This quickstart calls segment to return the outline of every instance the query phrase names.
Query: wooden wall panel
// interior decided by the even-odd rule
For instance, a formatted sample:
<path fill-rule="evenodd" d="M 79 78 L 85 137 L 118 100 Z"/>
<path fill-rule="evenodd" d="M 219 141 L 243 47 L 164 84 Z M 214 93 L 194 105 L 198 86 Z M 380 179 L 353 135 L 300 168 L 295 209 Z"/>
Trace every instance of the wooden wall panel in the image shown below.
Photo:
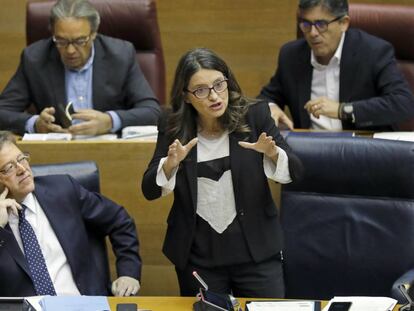
<path fill-rule="evenodd" d="M 167 92 L 169 92 L 175 68 L 180 56 L 190 48 L 203 46 L 211 48 L 221 55 L 229 64 L 233 70 L 246 95 L 255 96 L 269 79 L 275 70 L 278 51 L 282 44 L 295 38 L 295 21 L 296 1 L 286 0 L 212 0 L 208 1 L 186 0 L 157 0 L 159 21 L 164 49 L 167 73 Z M 2 7 L 0 13 L 0 90 L 2 90 L 15 71 L 19 60 L 20 53 L 25 45 L 25 0 L 1 0 Z M 368 0 L 360 1 L 355 0 L 350 2 L 383 3 L 393 3 L 409 5 L 414 5 L 414 0 Z"/>

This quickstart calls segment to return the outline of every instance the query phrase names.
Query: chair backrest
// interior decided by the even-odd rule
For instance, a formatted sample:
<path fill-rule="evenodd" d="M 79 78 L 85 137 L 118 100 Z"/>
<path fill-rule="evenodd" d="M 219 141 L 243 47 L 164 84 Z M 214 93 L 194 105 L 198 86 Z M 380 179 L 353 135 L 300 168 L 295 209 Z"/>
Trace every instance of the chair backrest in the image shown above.
<path fill-rule="evenodd" d="M 339 137 L 309 137 L 298 135 L 288 135 L 287 141 L 297 156 L 302 160 L 305 171 L 304 178 L 299 182 L 282 187 L 281 204 L 281 219 L 285 234 L 284 263 L 287 298 L 329 299 L 334 296 L 361 295 L 389 296 L 393 282 L 414 265 L 414 143 L 366 138 Z"/>
<path fill-rule="evenodd" d="M 365 4 L 357 3 L 349 5 L 349 13 L 351 20 L 351 27 L 355 27 L 363 30 L 371 34 L 381 38 L 391 43 L 395 50 L 395 54 L 398 64 L 408 83 L 414 94 L 414 45 L 413 41 L 414 35 L 414 6 L 399 5 L 393 4 Z M 414 118 L 398 125 L 400 130 L 414 130 Z"/>
<path fill-rule="evenodd" d="M 99 13 L 101 17 L 101 23 L 98 32 L 109 36 L 119 38 L 130 42 L 135 46 L 137 59 L 145 76 L 161 104 L 166 103 L 166 97 L 165 66 L 160 34 L 157 18 L 156 0 L 89 0 Z M 56 1 L 52 0 L 29 0 L 26 9 L 26 40 L 28 44 L 52 36 L 48 28 L 50 11 Z"/>
<path fill-rule="evenodd" d="M 73 162 L 50 164 L 43 164 L 31 165 L 34 176 L 38 176 L 62 174 L 68 174 L 80 183 L 86 189 L 93 192 L 100 192 L 99 171 L 95 162 L 91 161 L 83 161 L 79 162 Z M 105 240 L 97 236 L 93 230 L 88 230 L 88 234 L 90 242 L 90 245 L 97 269 L 102 277 L 101 279 L 107 280 L 106 285 L 109 294 L 110 292 L 110 273 L 107 249 Z"/>

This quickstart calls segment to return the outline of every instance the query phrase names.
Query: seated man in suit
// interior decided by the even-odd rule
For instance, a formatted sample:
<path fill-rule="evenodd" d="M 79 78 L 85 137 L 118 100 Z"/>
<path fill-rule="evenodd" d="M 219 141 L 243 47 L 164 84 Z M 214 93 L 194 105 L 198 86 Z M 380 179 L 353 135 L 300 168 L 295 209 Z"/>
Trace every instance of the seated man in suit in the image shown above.
<path fill-rule="evenodd" d="M 393 48 L 388 42 L 357 29 L 349 29 L 348 2 L 344 0 L 300 0 L 298 12 L 299 27 L 305 38 L 288 43 L 281 48 L 276 72 L 258 96 L 278 105 L 271 105 L 272 115 L 276 121 L 283 123 L 289 127 L 331 130 L 353 129 L 368 130 L 390 130 L 394 124 L 414 116 L 414 98 L 396 63 Z M 293 120 L 293 124 L 283 111 L 285 106 L 289 107 Z"/>
<path fill-rule="evenodd" d="M 59 0 L 51 10 L 50 27 L 53 37 L 41 40 L 25 48 L 17 71 L 3 91 L 0 97 L 0 129 L 9 130 L 21 135 L 25 133 L 69 132 L 73 134 L 93 135 L 118 132 L 127 126 L 156 124 L 160 113 L 159 105 L 135 58 L 135 49 L 131 43 L 102 35 L 97 33 L 100 21 L 99 12 L 86 0 Z M 75 121 L 67 129 L 62 127 L 65 107 L 71 101 L 76 112 L 72 117 Z M 26 110 L 33 103 L 37 115 L 30 115 Z"/>
<path fill-rule="evenodd" d="M 116 258 L 117 271 L 119 278 L 112 283 L 112 294 L 119 296 L 127 296 L 136 294 L 140 287 L 141 262 L 138 250 L 139 244 L 134 222 L 123 208 L 99 194 L 88 191 L 68 175 L 53 175 L 34 178 L 29 163 L 29 155 L 20 151 L 11 132 L 0 131 L 0 281 L 0 296 L 67 295 L 109 295 L 110 285 L 100 271 L 92 254 L 89 239 L 88 230 L 101 237 L 109 236 Z"/>

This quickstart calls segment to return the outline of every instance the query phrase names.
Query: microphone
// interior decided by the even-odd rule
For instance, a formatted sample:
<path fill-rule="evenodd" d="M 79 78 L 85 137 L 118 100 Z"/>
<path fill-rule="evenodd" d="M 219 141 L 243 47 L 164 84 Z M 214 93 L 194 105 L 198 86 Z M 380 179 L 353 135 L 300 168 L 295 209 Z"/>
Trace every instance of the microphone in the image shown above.
<path fill-rule="evenodd" d="M 399 308 L 399 311 L 414 311 L 414 304 L 409 294 L 408 293 L 409 288 L 410 290 L 410 285 L 408 284 L 402 284 L 398 286 L 399 289 L 407 301 L 407 304 L 406 304 Z"/>
<path fill-rule="evenodd" d="M 203 287 L 206 290 L 208 290 L 208 286 L 205 282 L 199 275 L 196 271 L 193 271 L 192 275 L 193 273 L 193 275 L 197 280 Z"/>

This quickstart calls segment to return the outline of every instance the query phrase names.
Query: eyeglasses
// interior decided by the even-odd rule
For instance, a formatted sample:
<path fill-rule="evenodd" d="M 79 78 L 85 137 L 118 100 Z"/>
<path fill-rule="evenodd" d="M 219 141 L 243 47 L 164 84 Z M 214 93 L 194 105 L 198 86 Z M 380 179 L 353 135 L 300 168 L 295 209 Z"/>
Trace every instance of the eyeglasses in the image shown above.
<path fill-rule="evenodd" d="M 9 176 L 15 173 L 17 169 L 18 165 L 24 166 L 25 167 L 30 161 L 30 154 L 25 152 L 25 153 L 20 154 L 16 159 L 16 161 L 11 161 L 6 164 L 0 169 L 0 173 L 5 176 Z"/>
<path fill-rule="evenodd" d="M 213 90 L 217 93 L 221 93 L 225 91 L 228 86 L 228 82 L 227 84 L 228 79 L 224 79 L 214 83 L 212 87 L 200 87 L 193 91 L 188 90 L 184 90 L 192 94 L 199 99 L 204 99 L 210 96 L 211 91 Z"/>
<path fill-rule="evenodd" d="M 337 17 L 330 21 L 322 20 L 317 20 L 314 22 L 309 21 L 305 19 L 299 19 L 299 26 L 302 31 L 302 32 L 307 33 L 311 31 L 313 25 L 317 29 L 319 33 L 323 33 L 327 31 L 328 29 L 328 25 L 343 18 L 345 16 L 343 15 Z"/>
<path fill-rule="evenodd" d="M 77 38 L 72 40 L 63 39 L 61 38 L 55 38 L 57 37 L 53 36 L 53 41 L 58 48 L 66 48 L 71 44 L 76 48 L 84 47 L 90 41 L 91 37 L 91 35 L 87 35 L 89 36 Z"/>

